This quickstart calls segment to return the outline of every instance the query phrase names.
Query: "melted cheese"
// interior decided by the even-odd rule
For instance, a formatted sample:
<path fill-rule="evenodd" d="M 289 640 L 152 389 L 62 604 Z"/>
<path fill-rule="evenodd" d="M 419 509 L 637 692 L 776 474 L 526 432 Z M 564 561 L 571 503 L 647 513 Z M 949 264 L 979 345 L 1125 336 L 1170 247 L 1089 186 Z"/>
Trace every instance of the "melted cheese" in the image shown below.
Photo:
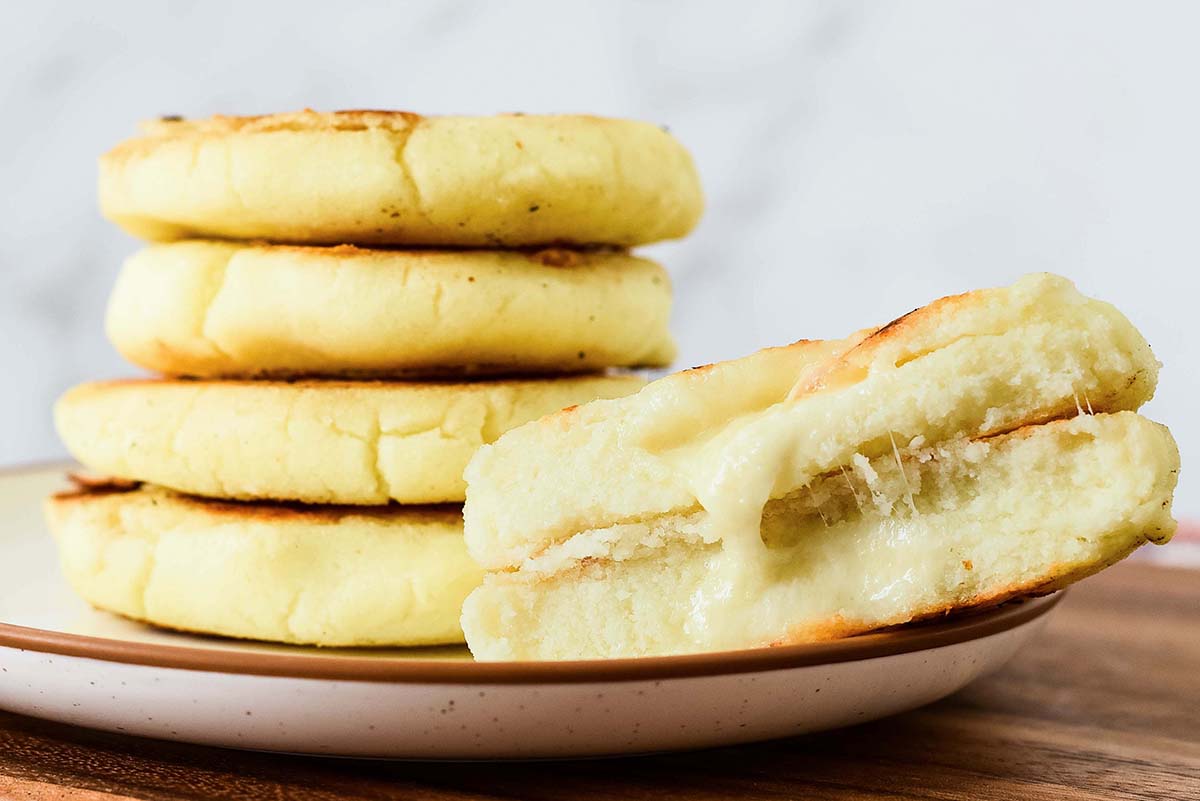
<path fill-rule="evenodd" d="M 910 518 L 917 515 L 911 487 L 886 411 L 865 403 L 858 407 L 871 413 L 865 421 L 844 417 L 854 435 L 840 438 L 828 432 L 836 429 L 821 422 L 833 416 L 841 394 L 858 391 L 853 382 L 825 386 L 802 401 L 778 404 L 756 414 L 745 416 L 695 444 L 663 455 L 682 476 L 706 514 L 704 541 L 721 541 L 720 555 L 713 560 L 712 580 L 692 595 L 689 625 L 691 635 L 713 643 L 737 642 L 747 609 L 757 607 L 772 584 L 772 559 L 762 535 L 763 512 L 769 500 L 803 487 L 811 493 L 811 482 L 825 472 L 841 469 L 858 506 L 863 502 L 845 470 L 847 465 L 855 465 L 864 478 L 864 487 L 877 506 L 886 505 L 885 514 L 892 512 L 894 500 L 877 497 L 872 487 L 877 473 L 856 447 L 873 440 L 885 442 L 899 469 L 902 502 Z M 902 518 L 883 520 L 894 553 L 915 553 L 910 565 L 903 570 L 904 583 L 921 578 L 923 553 L 913 540 L 911 526 Z M 895 586 L 863 586 L 860 592 L 880 600 L 899 589 Z M 831 524 L 815 495 L 811 500 L 825 528 Z"/>

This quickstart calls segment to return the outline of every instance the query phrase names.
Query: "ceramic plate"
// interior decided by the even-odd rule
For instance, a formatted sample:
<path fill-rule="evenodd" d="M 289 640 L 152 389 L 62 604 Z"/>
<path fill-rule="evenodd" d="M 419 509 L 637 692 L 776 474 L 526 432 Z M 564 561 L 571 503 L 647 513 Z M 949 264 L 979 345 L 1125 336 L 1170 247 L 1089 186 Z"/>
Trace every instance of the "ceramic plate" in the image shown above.
<path fill-rule="evenodd" d="M 16 469 L 0 474 L 0 709 L 94 728 L 208 745 L 346 756 L 435 759 L 580 757 L 697 748 L 781 737 L 867 721 L 935 701 L 1001 665 L 1043 625 L 1058 596 L 970 616 L 821 644 L 673 657 L 549 663 L 473 663 L 465 649 L 318 649 L 250 643 L 161 631 L 93 610 L 72 595 L 58 574 L 53 545 L 41 520 L 41 498 L 62 486 L 63 466 Z"/>

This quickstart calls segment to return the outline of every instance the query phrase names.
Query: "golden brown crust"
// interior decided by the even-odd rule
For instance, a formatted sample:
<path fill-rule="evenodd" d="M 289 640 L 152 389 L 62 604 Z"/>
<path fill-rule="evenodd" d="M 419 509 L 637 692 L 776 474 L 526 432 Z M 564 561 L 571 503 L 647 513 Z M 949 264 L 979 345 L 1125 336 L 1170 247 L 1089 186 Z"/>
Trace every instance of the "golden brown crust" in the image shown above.
<path fill-rule="evenodd" d="M 976 291 L 942 297 L 898 317 L 878 328 L 864 339 L 857 347 L 863 350 L 878 346 L 888 341 L 901 339 L 912 330 L 919 327 L 929 320 L 941 319 L 945 315 L 953 315 L 968 305 L 978 302 L 983 293 Z"/>
<path fill-rule="evenodd" d="M 239 520 L 268 521 L 293 520 L 311 522 L 336 522 L 348 517 L 377 519 L 383 521 L 400 517 L 426 516 L 456 523 L 461 517 L 461 504 L 392 504 L 374 507 L 364 506 L 313 504 L 267 499 L 251 501 L 241 501 L 200 497 L 172 491 L 143 483 L 108 477 L 84 477 L 69 472 L 66 477 L 74 484 L 73 488 L 51 495 L 52 502 L 57 504 L 94 502 L 108 498 L 115 494 L 141 493 L 149 500 L 160 498 L 173 504 L 190 508 L 208 515 L 233 517 Z"/>
<path fill-rule="evenodd" d="M 1074 583 L 1097 573 L 1121 561 L 1153 537 L 1146 536 L 1105 562 L 1087 565 L 1071 570 L 1065 570 L 1060 566 L 1051 566 L 1047 571 L 1052 577 L 1044 580 L 1010 585 L 979 595 L 960 603 L 943 605 L 917 611 L 910 619 L 881 626 L 837 617 L 816 625 L 806 626 L 768 644 L 777 646 L 826 641 L 930 621 L 955 615 L 969 614 L 985 611 L 1007 603 L 1040 597 L 1059 591 Z"/>
<path fill-rule="evenodd" d="M 78 396 L 103 392 L 111 388 L 163 386 L 177 384 L 214 385 L 261 388 L 277 385 L 281 387 L 323 390 L 416 391 L 427 389 L 462 390 L 505 386 L 516 383 L 552 381 L 556 378 L 538 374 L 520 375 L 509 374 L 499 378 L 482 375 L 477 377 L 448 374 L 445 378 L 431 378 L 425 375 L 419 380 L 357 379 L 353 380 L 305 377 L 245 378 L 219 377 L 215 378 L 165 377 L 154 376 L 121 378 L 92 381 L 71 390 Z M 628 375 L 631 379 L 635 374 L 618 371 L 572 373 L 561 376 L 564 381 L 598 377 Z"/>
<path fill-rule="evenodd" d="M 109 476 L 99 476 L 75 471 L 66 473 L 66 477 L 72 485 L 72 489 L 56 493 L 51 497 L 65 499 L 86 495 L 102 495 L 123 493 L 135 490 L 142 486 L 140 482 Z"/>
<path fill-rule="evenodd" d="M 938 319 L 945 313 L 952 313 L 954 308 L 967 302 L 971 292 L 940 299 L 905 314 L 876 329 L 867 329 L 851 335 L 850 340 L 856 340 L 840 357 L 830 360 L 819 369 L 812 372 L 805 381 L 797 385 L 791 393 L 791 398 L 795 399 L 846 383 L 861 379 L 874 354 L 882 348 L 895 343 L 902 343 L 912 330 L 917 329 L 928 321 Z"/>
<path fill-rule="evenodd" d="M 340 259 L 369 258 L 390 254 L 401 255 L 407 260 L 432 259 L 449 256 L 462 257 L 464 250 L 435 246 L 402 246 L 374 245 L 369 247 L 346 243 L 331 245 L 320 245 L 285 243 L 278 243 L 260 239 L 236 241 L 216 240 L 220 245 L 236 245 L 243 249 L 268 248 L 273 252 L 285 252 L 325 257 L 335 256 Z M 630 255 L 630 248 L 602 244 L 582 245 L 564 245 L 545 247 L 514 247 L 501 250 L 487 249 L 471 249 L 468 253 L 482 255 L 499 254 L 507 258 L 517 258 L 524 257 L 527 261 L 545 266 L 572 268 L 584 263 L 589 256 L 598 257 L 610 254 Z"/>
<path fill-rule="evenodd" d="M 356 131 L 374 129 L 405 131 L 419 123 L 426 117 L 413 112 L 397 110 L 341 110 L 330 112 L 319 112 L 309 108 L 300 111 L 258 115 L 235 116 L 221 115 L 191 119 L 169 116 L 143 121 L 139 127 L 144 135 L 157 137 L 222 136 L 231 133 L 262 133 L 286 130 L 339 131 Z"/>
<path fill-rule="evenodd" d="M 791 400 L 854 383 L 864 378 L 878 360 L 884 359 L 896 367 L 953 344 L 959 339 L 998 333 L 1018 325 L 1021 317 L 1039 305 L 1060 308 L 1079 301 L 1072 286 L 1058 277 L 1045 274 L 1025 277 L 1026 291 L 1013 293 L 1016 288 L 976 290 L 940 298 L 907 313 L 877 328 L 860 331 L 850 337 L 855 343 L 837 358 L 830 360 L 795 386 L 789 396 Z M 1154 377 L 1143 370 L 1129 376 L 1127 384 L 1103 396 L 1089 399 L 1095 411 L 1112 411 L 1123 407 L 1112 404 L 1139 380 L 1153 385 Z M 1076 410 L 1073 403 L 1040 417 L 1028 419 L 1030 423 L 1053 419 Z M 1096 304 L 1097 316 L 1102 316 L 1101 304 Z M 1028 288 L 1037 288 L 1042 287 L 1030 295 Z"/>
<path fill-rule="evenodd" d="M 206 118 L 187 118 L 169 115 L 143 121 L 140 126 L 142 133 L 151 136 L 179 137 L 193 135 L 223 135 L 234 132 L 245 133 L 260 133 L 284 130 L 355 131 L 373 129 L 404 131 L 432 117 L 402 110 L 353 109 L 324 112 L 308 109 L 298 111 L 258 115 L 216 115 Z M 603 122 L 607 118 L 588 114 L 563 114 L 553 116 L 563 119 Z M 493 115 L 499 118 L 527 117 L 518 111 Z"/>

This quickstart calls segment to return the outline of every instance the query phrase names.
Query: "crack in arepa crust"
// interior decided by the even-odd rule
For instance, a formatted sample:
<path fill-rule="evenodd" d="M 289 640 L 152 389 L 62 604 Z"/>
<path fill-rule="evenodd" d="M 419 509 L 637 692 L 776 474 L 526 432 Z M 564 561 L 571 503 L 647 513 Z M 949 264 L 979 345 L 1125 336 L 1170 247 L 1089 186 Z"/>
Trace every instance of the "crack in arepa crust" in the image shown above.
<path fill-rule="evenodd" d="M 100 192 L 102 212 L 132 233 L 158 242 L 193 236 L 317 244 L 412 244 L 472 247 L 525 247 L 567 244 L 629 246 L 682 236 L 695 226 L 703 209 L 703 196 L 692 160 L 677 139 L 650 123 L 576 115 L 497 115 L 489 117 L 419 116 L 402 112 L 303 112 L 252 118 L 218 117 L 207 120 L 162 119 L 145 124 L 143 135 L 123 142 L 101 158 Z"/>
<path fill-rule="evenodd" d="M 624 395 L 644 384 L 637 376 L 586 376 L 569 378 L 466 382 L 230 381 L 126 380 L 83 385 L 66 394 L 55 411 L 63 441 L 80 461 L 98 472 L 159 484 L 185 493 L 246 500 L 269 499 L 335 504 L 376 505 L 394 501 L 417 504 L 462 501 L 462 470 L 475 449 L 513 427 L 572 402 Z"/>

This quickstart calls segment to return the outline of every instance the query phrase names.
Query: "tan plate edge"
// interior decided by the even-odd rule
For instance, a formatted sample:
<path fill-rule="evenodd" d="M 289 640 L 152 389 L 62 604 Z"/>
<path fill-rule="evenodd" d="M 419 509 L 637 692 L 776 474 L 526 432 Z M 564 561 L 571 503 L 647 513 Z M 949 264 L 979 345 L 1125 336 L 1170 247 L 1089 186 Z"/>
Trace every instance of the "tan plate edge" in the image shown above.
<path fill-rule="evenodd" d="M 1013 603 L 988 612 L 828 642 L 675 656 L 548 662 L 459 662 L 447 660 L 392 660 L 350 657 L 316 657 L 304 654 L 255 653 L 136 642 L 71 634 L 0 623 L 0 647 L 146 666 L 238 674 L 333 680 L 444 684 L 527 684 L 632 681 L 740 674 L 870 659 L 952 645 L 1004 632 L 1031 621 L 1049 612 L 1061 600 L 1062 592 L 1047 598 Z"/>

